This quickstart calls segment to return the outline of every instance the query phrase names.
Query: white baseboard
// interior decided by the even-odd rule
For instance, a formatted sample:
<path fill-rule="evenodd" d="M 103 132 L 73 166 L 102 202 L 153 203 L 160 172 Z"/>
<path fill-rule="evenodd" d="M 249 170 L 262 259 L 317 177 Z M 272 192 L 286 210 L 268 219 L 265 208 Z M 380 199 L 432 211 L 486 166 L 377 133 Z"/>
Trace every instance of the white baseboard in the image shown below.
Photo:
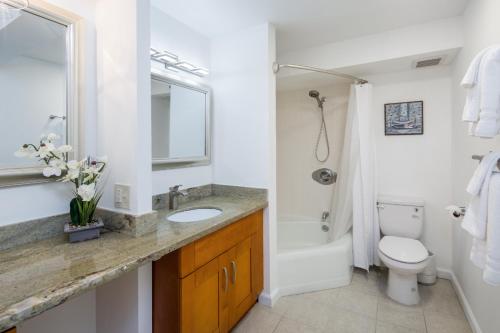
<path fill-rule="evenodd" d="M 443 279 L 450 280 L 450 281 L 452 280 L 453 272 L 450 270 L 442 268 L 437 268 L 437 277 Z"/>
<path fill-rule="evenodd" d="M 474 333 L 482 333 L 481 329 L 469 303 L 458 280 L 453 271 L 437 268 L 437 274 L 439 278 L 441 278 L 450 280 L 454 288 L 460 302 L 464 311 L 468 321 Z"/>
<path fill-rule="evenodd" d="M 266 306 L 271 307 L 276 303 L 279 298 L 279 289 L 275 288 L 277 289 L 272 290 L 271 293 L 267 293 L 263 291 L 259 296 L 259 303 Z"/>

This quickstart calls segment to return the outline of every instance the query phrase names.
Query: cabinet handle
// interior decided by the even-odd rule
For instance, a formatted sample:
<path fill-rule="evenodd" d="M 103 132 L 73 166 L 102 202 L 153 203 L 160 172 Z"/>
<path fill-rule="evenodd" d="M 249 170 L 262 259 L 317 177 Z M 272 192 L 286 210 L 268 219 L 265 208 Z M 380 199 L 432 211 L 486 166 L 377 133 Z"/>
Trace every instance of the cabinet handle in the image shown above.
<path fill-rule="evenodd" d="M 236 280 L 237 266 L 235 261 L 231 261 L 232 273 L 233 271 L 232 278 L 232 283 L 235 284 Z"/>
<path fill-rule="evenodd" d="M 225 278 L 224 291 L 227 292 L 228 288 L 228 271 L 226 267 L 223 267 L 223 270 Z"/>

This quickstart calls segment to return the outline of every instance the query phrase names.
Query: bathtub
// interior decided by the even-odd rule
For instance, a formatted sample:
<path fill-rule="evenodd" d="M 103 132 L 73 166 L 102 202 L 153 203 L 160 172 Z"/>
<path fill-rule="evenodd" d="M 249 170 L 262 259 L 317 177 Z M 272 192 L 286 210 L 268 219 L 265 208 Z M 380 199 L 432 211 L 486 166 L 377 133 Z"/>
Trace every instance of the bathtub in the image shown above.
<path fill-rule="evenodd" d="M 352 254 L 352 234 L 348 233 L 338 240 L 333 242 L 328 242 L 328 233 L 322 230 L 323 225 L 328 226 L 327 223 L 308 221 L 279 221 L 278 226 L 278 271 L 279 295 L 283 296 L 345 286 L 351 282 L 353 261 Z"/>

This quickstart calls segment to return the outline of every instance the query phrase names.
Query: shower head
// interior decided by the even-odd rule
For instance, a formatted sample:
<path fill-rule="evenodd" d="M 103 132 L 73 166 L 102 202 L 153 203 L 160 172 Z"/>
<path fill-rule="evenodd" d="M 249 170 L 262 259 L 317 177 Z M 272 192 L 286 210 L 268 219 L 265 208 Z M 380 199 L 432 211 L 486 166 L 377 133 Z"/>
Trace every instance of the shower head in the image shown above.
<path fill-rule="evenodd" d="M 309 96 L 316 99 L 318 103 L 318 105 L 321 109 L 323 106 L 323 104 L 326 99 L 325 97 L 321 97 L 320 99 L 320 95 L 319 92 L 315 90 L 311 90 L 310 92 L 309 90 Z"/>
<path fill-rule="evenodd" d="M 311 90 L 310 92 L 309 90 L 309 96 L 313 98 L 318 98 L 319 96 L 319 92 L 315 90 Z"/>

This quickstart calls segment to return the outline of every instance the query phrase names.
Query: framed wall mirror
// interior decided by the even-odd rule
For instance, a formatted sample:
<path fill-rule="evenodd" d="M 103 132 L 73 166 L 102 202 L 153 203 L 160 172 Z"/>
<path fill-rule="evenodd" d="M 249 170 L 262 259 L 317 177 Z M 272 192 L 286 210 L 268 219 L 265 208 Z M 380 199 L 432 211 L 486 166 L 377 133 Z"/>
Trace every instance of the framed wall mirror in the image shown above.
<path fill-rule="evenodd" d="M 160 166 L 177 167 L 210 163 L 210 148 L 211 144 L 210 127 L 210 93 L 208 87 L 172 78 L 162 74 L 153 73 L 151 79 L 152 147 L 153 166 Z"/>
<path fill-rule="evenodd" d="M 39 0 L 21 1 L 0 0 L 0 7 L 0 131 L 5 139 L 0 141 L 0 186 L 10 186 L 49 181 L 40 175 L 44 164 L 36 159 L 20 158 L 13 155 L 24 143 L 39 143 L 41 136 L 54 133 L 59 136 L 57 145 L 68 144 L 74 147 L 71 158 L 78 158 L 78 69 L 77 58 L 79 17 Z"/>

